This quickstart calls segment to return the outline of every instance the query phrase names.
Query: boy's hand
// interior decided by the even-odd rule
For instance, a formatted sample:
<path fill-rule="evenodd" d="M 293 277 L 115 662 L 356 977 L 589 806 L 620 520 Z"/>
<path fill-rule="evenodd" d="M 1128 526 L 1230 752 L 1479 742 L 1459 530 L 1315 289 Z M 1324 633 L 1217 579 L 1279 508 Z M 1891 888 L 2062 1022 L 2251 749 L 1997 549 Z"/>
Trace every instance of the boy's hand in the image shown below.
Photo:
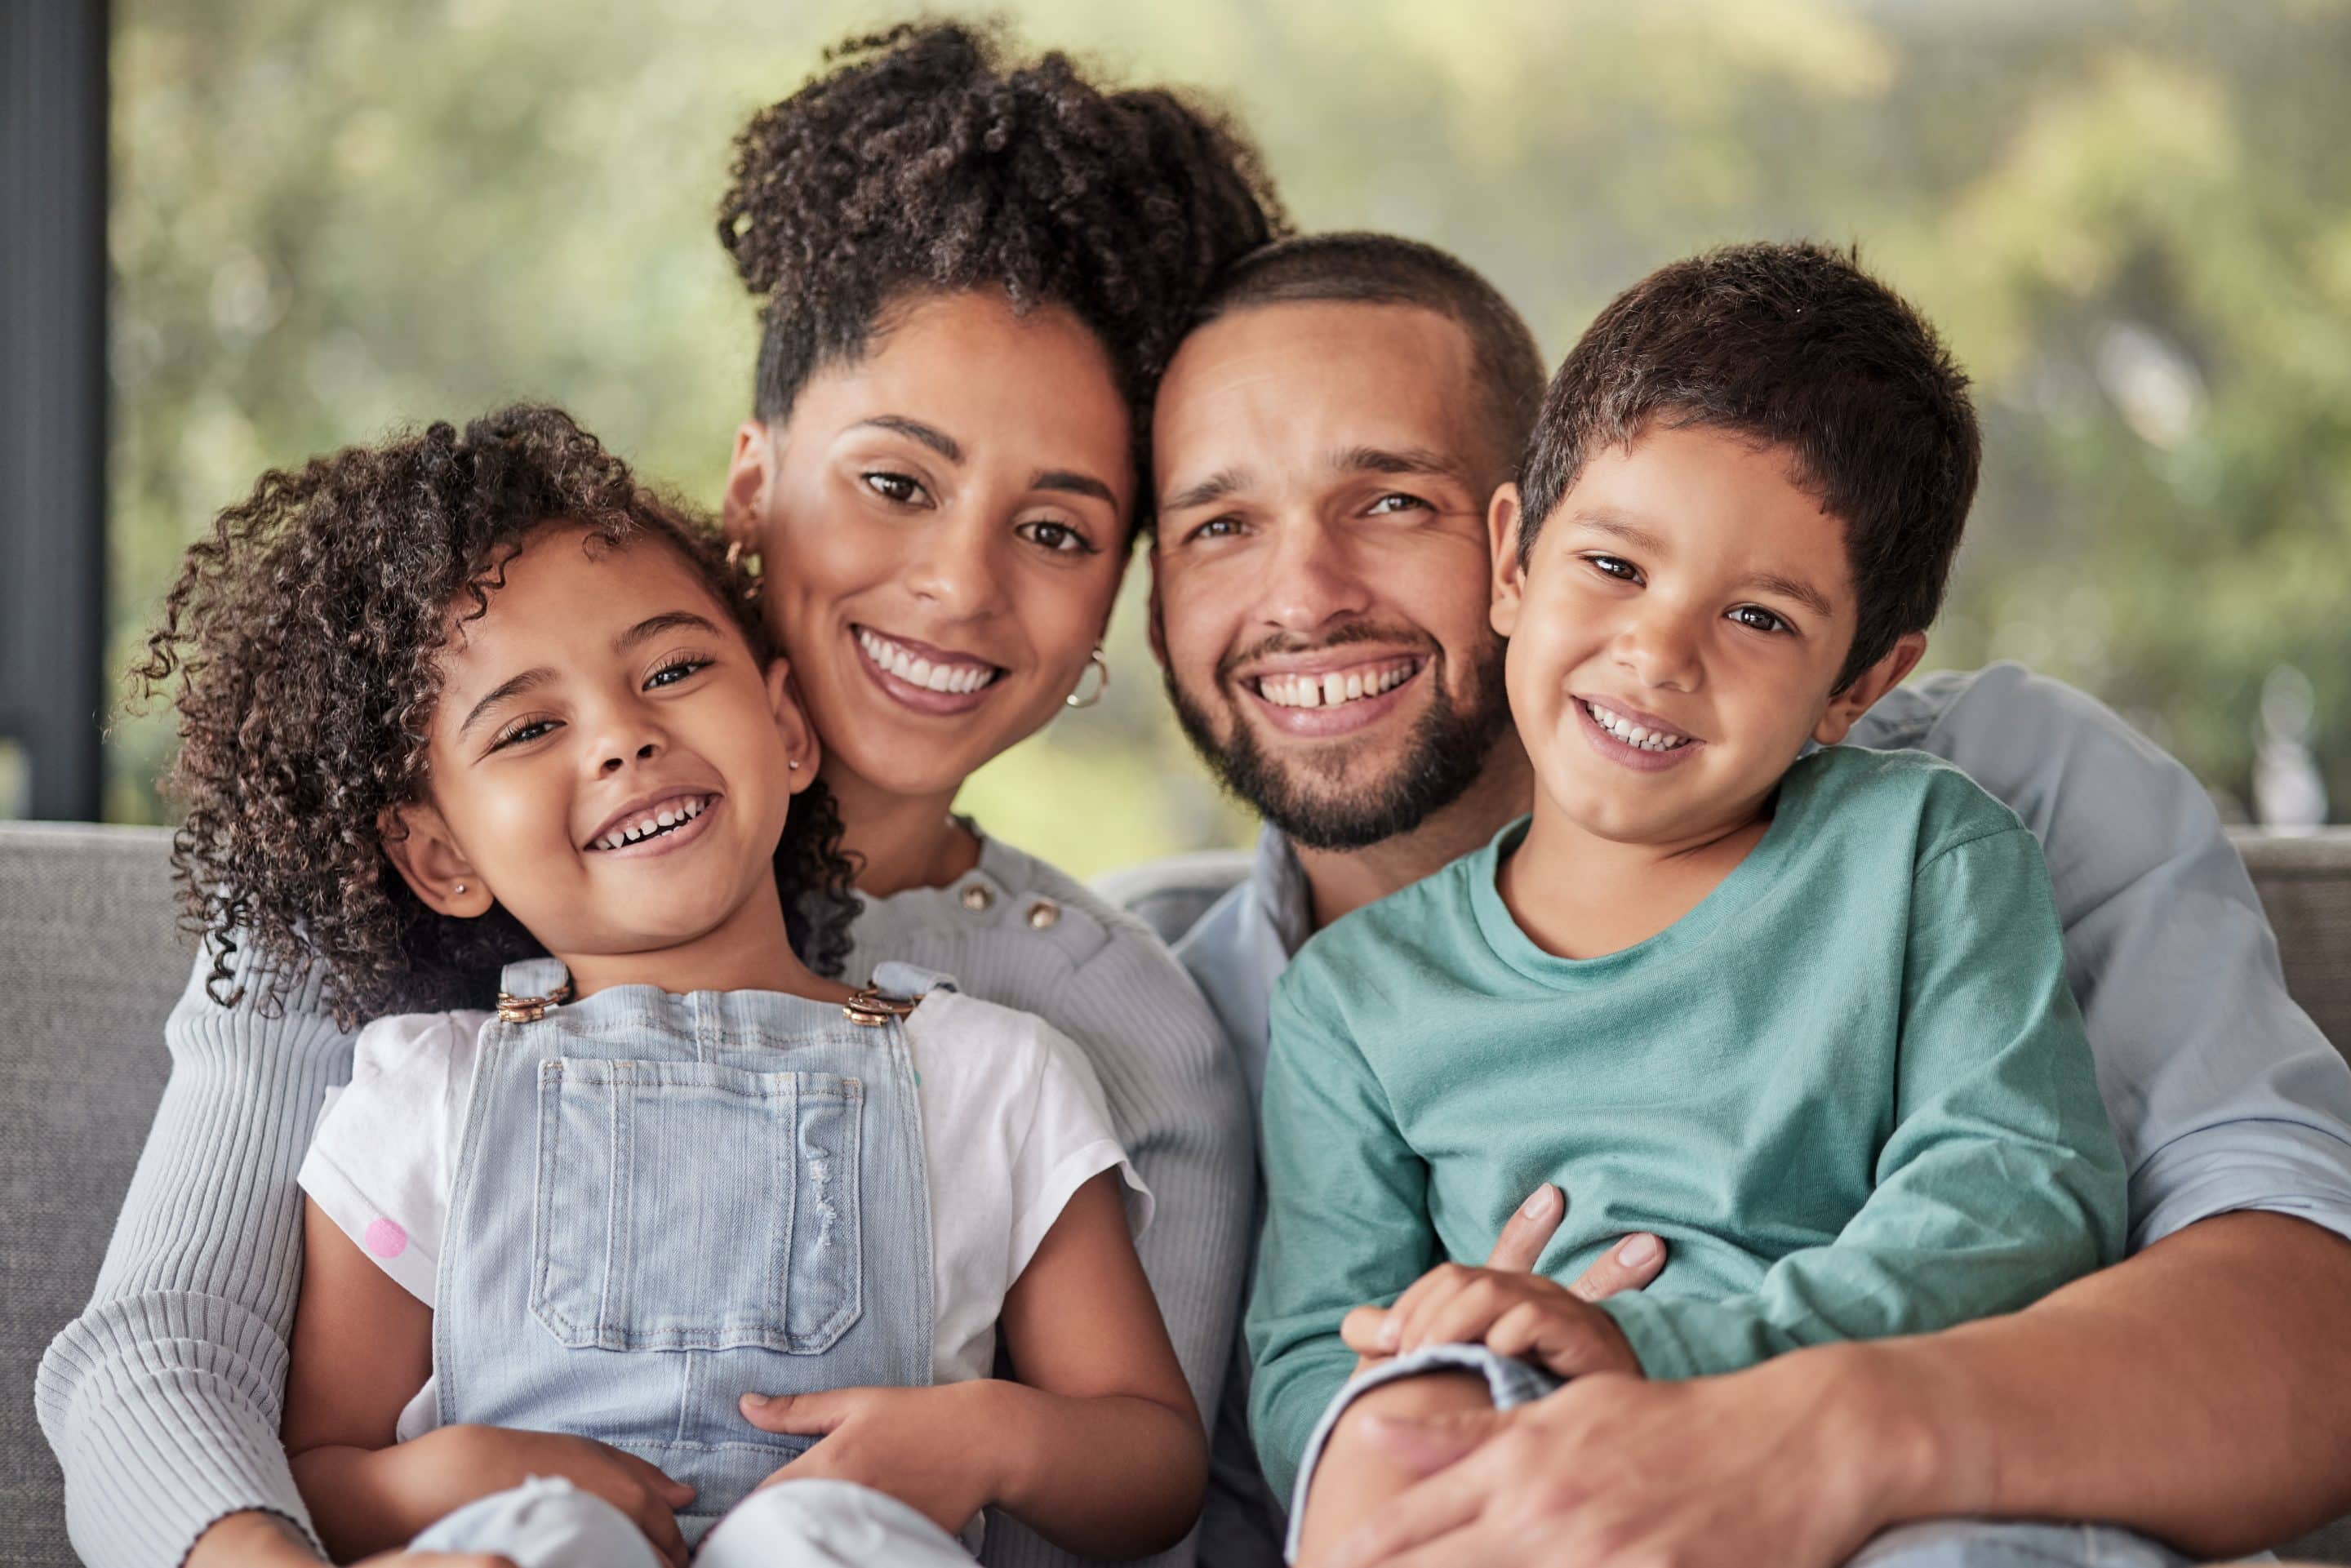
<path fill-rule="evenodd" d="M 1408 1288 L 1391 1308 L 1358 1307 L 1342 1322 L 1343 1342 L 1366 1358 L 1403 1354 L 1431 1344 L 1481 1343 L 1496 1353 L 1541 1364 L 1563 1379 L 1605 1371 L 1641 1375 L 1639 1361 L 1611 1317 L 1542 1276 L 1447 1263 L 1435 1268 Z"/>
<path fill-rule="evenodd" d="M 413 1441 L 380 1451 L 381 1458 L 399 1469 L 398 1484 L 428 1523 L 476 1499 L 514 1488 L 531 1477 L 559 1477 L 612 1504 L 632 1520 L 665 1560 L 683 1568 L 689 1556 L 674 1511 L 692 1500 L 695 1490 L 637 1457 L 588 1438 L 569 1435 L 466 1425 L 438 1428 Z"/>
<path fill-rule="evenodd" d="M 999 1490 L 987 1458 L 996 1450 L 987 1418 L 988 1382 L 979 1381 L 923 1388 L 858 1387 L 798 1396 L 745 1396 L 739 1405 L 746 1420 L 765 1432 L 819 1437 L 814 1446 L 761 1484 L 821 1478 L 850 1480 L 889 1494 L 956 1535 Z"/>

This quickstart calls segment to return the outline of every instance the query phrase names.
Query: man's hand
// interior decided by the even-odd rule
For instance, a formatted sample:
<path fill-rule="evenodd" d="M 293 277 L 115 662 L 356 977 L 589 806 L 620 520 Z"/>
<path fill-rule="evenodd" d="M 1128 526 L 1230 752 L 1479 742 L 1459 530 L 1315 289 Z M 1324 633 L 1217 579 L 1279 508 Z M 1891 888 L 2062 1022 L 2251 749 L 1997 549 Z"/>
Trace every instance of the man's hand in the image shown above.
<path fill-rule="evenodd" d="M 1828 1568 L 1849 1558 L 1876 1529 L 1884 1510 L 1844 1458 L 1859 1431 L 1835 1390 L 1843 1347 L 1798 1353 L 1731 1376 L 1662 1384 L 1612 1374 L 1586 1375 L 1538 1402 L 1511 1410 L 1365 1422 L 1362 1441 L 1385 1446 L 1398 1464 L 1426 1477 L 1388 1501 L 1333 1549 L 1325 1568 L 1426 1568 L 1470 1561 L 1489 1568 L 1573 1562 L 1584 1568 L 1671 1563 L 1681 1568 L 1740 1568 L 1759 1561 L 1784 1568 Z"/>
<path fill-rule="evenodd" d="M 745 1396 L 739 1406 L 749 1424 L 766 1432 L 817 1437 L 820 1439 L 800 1457 L 774 1473 L 764 1485 L 823 1477 L 856 1482 L 897 1498 L 954 1535 L 995 1498 L 999 1489 L 988 1467 L 992 1446 L 987 1416 L 990 1384 L 984 1380 L 924 1388 L 851 1388 L 799 1396 Z"/>

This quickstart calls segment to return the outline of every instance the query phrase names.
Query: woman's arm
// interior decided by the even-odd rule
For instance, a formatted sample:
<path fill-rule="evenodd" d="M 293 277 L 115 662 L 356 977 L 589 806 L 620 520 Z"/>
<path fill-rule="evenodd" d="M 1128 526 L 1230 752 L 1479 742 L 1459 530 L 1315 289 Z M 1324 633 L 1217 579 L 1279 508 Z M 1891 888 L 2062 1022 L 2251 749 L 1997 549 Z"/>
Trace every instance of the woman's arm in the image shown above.
<path fill-rule="evenodd" d="M 240 961 L 246 999 L 224 1009 L 204 993 L 210 956 L 202 955 L 165 1030 L 173 1067 L 88 1308 L 51 1343 L 35 1389 L 41 1425 L 65 1472 L 68 1537 L 91 1568 L 136 1568 L 183 1562 L 205 1568 L 211 1549 L 191 1553 L 211 1527 L 253 1512 L 273 1514 L 308 1530 L 308 1519 L 278 1440 L 280 1402 L 300 1258 L 300 1207 L 294 1178 L 327 1089 L 349 1078 L 351 1043 L 321 1006 L 316 975 L 288 990 L 280 1017 L 262 1017 L 254 1001 L 257 976 Z"/>

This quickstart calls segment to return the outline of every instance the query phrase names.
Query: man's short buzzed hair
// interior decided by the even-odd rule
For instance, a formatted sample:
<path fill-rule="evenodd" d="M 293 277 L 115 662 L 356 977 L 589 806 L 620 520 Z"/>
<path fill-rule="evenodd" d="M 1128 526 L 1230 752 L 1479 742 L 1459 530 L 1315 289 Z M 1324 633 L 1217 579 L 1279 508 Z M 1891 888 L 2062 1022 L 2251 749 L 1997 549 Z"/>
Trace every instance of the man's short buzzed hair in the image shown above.
<path fill-rule="evenodd" d="M 1195 325 L 1203 325 L 1237 310 L 1283 304 L 1332 303 L 1392 304 L 1419 307 L 1448 318 L 1463 329 L 1469 341 L 1482 428 L 1499 474 L 1513 471 L 1543 396 L 1545 374 L 1541 352 L 1524 319 L 1492 285 L 1467 264 L 1436 246 L 1399 236 L 1366 232 L 1344 232 L 1292 237 L 1252 251 L 1230 267 L 1201 309 Z"/>
<path fill-rule="evenodd" d="M 1858 613 L 1854 643 L 1834 688 L 1842 691 L 1909 632 L 1925 631 L 1936 617 L 1977 485 L 1981 444 L 1966 378 L 1931 326 L 1896 294 L 1861 268 L 1857 254 L 1805 244 L 1752 243 L 1724 247 L 1663 267 L 1614 299 L 1586 330 L 1552 381 L 1522 466 L 1519 559 L 1529 562 L 1539 533 L 1592 458 L 1608 448 L 1627 446 L 1649 428 L 1712 428 L 1788 452 L 1797 478 L 1844 527 Z"/>

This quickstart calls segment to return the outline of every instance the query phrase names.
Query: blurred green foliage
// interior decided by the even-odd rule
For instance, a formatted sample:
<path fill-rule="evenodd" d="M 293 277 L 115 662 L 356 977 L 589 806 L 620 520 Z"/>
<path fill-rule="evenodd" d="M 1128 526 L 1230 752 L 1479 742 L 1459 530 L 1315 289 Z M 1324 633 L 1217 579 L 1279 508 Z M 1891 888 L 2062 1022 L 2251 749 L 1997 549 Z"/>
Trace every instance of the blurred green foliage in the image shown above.
<path fill-rule="evenodd" d="M 1979 383 L 1989 447 L 1986 483 L 1931 664 L 2017 657 L 2105 696 L 2232 801 L 2249 798 L 2257 690 L 2286 661 L 2312 678 L 2321 768 L 2351 801 L 2351 4 L 2333 0 L 2217 5 L 2188 0 L 1768 0 L 1519 5 L 1490 0 L 1220 0 L 1115 7 L 1039 0 L 1011 13 L 1026 40 L 1068 47 L 1123 77 L 1192 83 L 1226 100 L 1255 131 L 1301 226 L 1386 228 L 1430 239 L 1471 259 L 1521 306 L 1555 357 L 1607 297 L 1667 258 L 1750 235 L 1850 240 L 1942 326 Z M 892 19 L 870 5 L 742 0 L 117 0 L 113 564 L 117 656 L 127 661 L 186 541 L 264 468 L 415 421 L 528 395 L 559 400 L 664 483 L 707 502 L 747 400 L 755 321 L 712 235 L 730 134 L 750 110 L 799 85 L 832 38 Z M 1244 833 L 1174 737 L 1141 634 L 1139 569 L 1113 632 L 1110 700 L 1066 717 L 977 777 L 965 802 L 993 828 L 1081 873 Z M 152 821 L 169 725 L 152 716 L 120 725 L 111 743 L 110 814 Z"/>

